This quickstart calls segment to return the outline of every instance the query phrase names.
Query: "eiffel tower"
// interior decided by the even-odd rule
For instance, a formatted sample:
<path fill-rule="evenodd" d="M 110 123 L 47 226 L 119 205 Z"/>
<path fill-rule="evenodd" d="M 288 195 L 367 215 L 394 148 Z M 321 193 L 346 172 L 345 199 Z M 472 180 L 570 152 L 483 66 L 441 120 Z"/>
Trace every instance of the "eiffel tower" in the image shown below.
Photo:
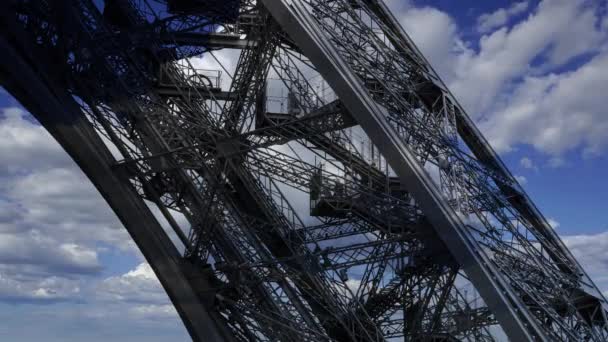
<path fill-rule="evenodd" d="M 53 135 L 105 198 L 156 273 L 192 338 L 197 341 L 394 341 L 608 341 L 608 303 L 381 0 L 5 0 L 0 3 L 0 79 L 3 86 Z M 232 69 L 220 58 L 223 53 L 239 55 Z M 218 70 L 200 69 L 201 61 L 215 61 Z"/>

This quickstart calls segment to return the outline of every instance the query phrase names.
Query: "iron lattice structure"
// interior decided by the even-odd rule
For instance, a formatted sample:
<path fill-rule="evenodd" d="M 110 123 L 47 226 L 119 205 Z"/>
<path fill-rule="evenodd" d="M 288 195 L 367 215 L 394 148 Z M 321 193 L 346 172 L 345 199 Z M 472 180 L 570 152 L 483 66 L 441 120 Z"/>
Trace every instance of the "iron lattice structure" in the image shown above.
<path fill-rule="evenodd" d="M 607 302 L 542 216 L 381 0 L 212 0 L 7 0 L 0 3 L 1 82 L 51 133 L 89 177 L 124 224 L 161 281 L 193 339 L 204 341 L 378 341 L 402 339 L 409 341 L 492 341 L 505 335 L 514 341 L 608 341 Z M 215 59 L 224 52 L 238 57 L 235 67 L 201 71 L 197 62 Z M 153 217 L 151 207 L 156 207 L 163 217 Z"/>

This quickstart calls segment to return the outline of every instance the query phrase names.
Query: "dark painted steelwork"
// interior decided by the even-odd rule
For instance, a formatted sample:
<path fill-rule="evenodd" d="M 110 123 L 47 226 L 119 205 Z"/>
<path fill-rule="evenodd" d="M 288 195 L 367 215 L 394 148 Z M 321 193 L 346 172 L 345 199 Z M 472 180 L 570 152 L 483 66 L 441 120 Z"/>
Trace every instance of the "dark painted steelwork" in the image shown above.
<path fill-rule="evenodd" d="M 85 172 L 117 214 L 156 273 L 194 340 L 293 341 L 494 341 L 505 334 L 515 341 L 607 341 L 606 301 L 403 30 L 381 0 L 256 0 L 228 1 L 178 0 L 28 0 L 12 0 L 1 3 L 1 83 L 46 127 Z M 176 240 L 172 242 L 146 205 L 156 205 L 173 231 Z M 203 70 L 199 64 L 214 60 L 220 70 Z"/>

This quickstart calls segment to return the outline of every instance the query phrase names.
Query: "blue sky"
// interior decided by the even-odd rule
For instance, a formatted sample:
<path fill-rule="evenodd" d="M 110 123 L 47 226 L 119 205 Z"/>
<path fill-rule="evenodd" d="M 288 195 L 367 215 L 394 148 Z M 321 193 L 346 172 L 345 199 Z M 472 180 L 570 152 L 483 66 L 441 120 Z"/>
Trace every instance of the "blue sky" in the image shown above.
<path fill-rule="evenodd" d="M 603 0 L 502 1 L 452 0 L 415 1 L 387 0 L 403 25 L 532 197 L 604 292 L 608 290 L 608 199 L 608 182 L 605 177 L 608 166 L 608 115 L 604 105 L 608 79 L 608 33 L 607 2 Z M 0 89 L 0 322 L 0 341 L 57 341 L 104 340 L 143 341 L 188 340 L 187 335 L 154 276 L 111 211 L 73 163 L 42 128 L 5 92 Z M 226 64 L 234 64 L 226 54 Z"/>

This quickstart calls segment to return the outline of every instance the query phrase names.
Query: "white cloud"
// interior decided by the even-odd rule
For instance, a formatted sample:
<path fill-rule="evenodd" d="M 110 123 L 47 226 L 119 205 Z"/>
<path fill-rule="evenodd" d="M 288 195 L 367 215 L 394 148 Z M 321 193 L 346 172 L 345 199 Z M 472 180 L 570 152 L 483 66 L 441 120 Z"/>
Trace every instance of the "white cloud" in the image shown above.
<path fill-rule="evenodd" d="M 520 143 L 526 143 L 552 155 L 552 161 L 563 161 L 559 155 L 575 146 L 582 146 L 588 156 L 599 153 L 605 145 L 606 117 L 601 115 L 603 92 L 608 78 L 605 52 L 601 52 L 608 28 L 608 18 L 600 26 L 593 5 L 577 0 L 543 1 L 529 18 L 509 28 L 503 27 L 511 17 L 526 9 L 506 8 L 506 19 L 489 16 L 482 20 L 492 33 L 480 38 L 478 50 L 462 39 L 455 21 L 447 14 L 431 7 L 415 8 L 409 3 L 394 0 L 392 4 L 408 11 L 398 16 L 410 34 L 474 117 L 482 122 L 482 127 L 500 151 L 507 151 Z M 33 122 L 21 109 L 9 108 L 0 116 L 0 300 L 29 301 L 67 300 L 79 297 L 85 291 L 94 291 L 91 301 L 95 302 L 84 313 L 101 321 L 115 323 L 122 319 L 129 322 L 133 319 L 159 321 L 176 315 L 148 264 L 141 264 L 127 273 L 107 278 L 97 283 L 86 277 L 87 286 L 83 286 L 82 275 L 99 272 L 99 242 L 132 251 L 133 243 L 97 192 L 47 132 Z M 566 237 L 566 242 L 604 290 L 608 288 L 608 262 L 605 251 L 608 246 L 608 235 L 604 234 Z M 577 56 L 599 53 L 597 57 L 573 72 L 554 71 Z M 221 52 L 216 55 L 233 72 L 236 61 L 235 52 Z M 208 57 L 192 61 L 197 68 L 220 69 L 217 63 Z M 356 280 L 349 280 L 349 286 L 357 286 Z M 517 176 L 524 183 L 525 177 Z"/>
<path fill-rule="evenodd" d="M 146 263 L 141 263 L 134 269 L 122 275 L 108 278 L 102 281 L 97 287 L 95 292 L 99 299 L 113 301 L 142 303 L 148 305 L 163 305 L 168 303 L 167 296 L 164 291 L 150 266 Z"/>
<path fill-rule="evenodd" d="M 393 13 L 399 13 L 411 7 L 413 7 L 412 1 L 410 0 L 384 0 L 385 3 Z"/>
<path fill-rule="evenodd" d="M 96 251 L 89 248 L 71 243 L 63 243 L 43 234 L 37 230 L 33 230 L 22 234 L 0 234 L 0 263 L 12 265 L 31 265 L 47 269 L 48 274 L 90 274 L 95 273 L 101 270 Z"/>
<path fill-rule="evenodd" d="M 174 307 L 169 300 L 165 292 L 149 264 L 144 262 L 139 264 L 132 270 L 120 275 L 107 278 L 95 285 L 91 297 L 95 300 L 104 303 L 104 306 L 120 306 L 124 308 L 126 316 L 131 320 L 142 323 L 161 322 L 176 322 L 178 319 L 178 315 Z M 99 318 L 105 317 L 109 312 L 101 309 L 98 313 Z"/>
<path fill-rule="evenodd" d="M 501 8 L 491 13 L 487 13 L 482 15 L 478 18 L 478 26 L 477 28 L 479 32 L 484 33 L 488 32 L 495 28 L 505 25 L 510 18 L 518 15 L 526 11 L 529 5 L 528 1 L 523 1 L 514 3 L 508 8 Z"/>
<path fill-rule="evenodd" d="M 143 263 L 125 274 L 99 279 L 105 270 L 101 262 L 103 253 L 110 253 L 130 263 L 133 256 L 143 259 L 128 234 L 96 189 L 55 141 L 32 117 L 20 108 L 6 108 L 0 114 L 0 304 L 53 304 L 54 312 L 50 314 L 43 309 L 46 305 L 28 305 L 31 309 L 20 315 L 16 325 L 31 319 L 49 325 L 50 330 L 77 322 L 85 324 L 93 330 L 120 336 L 147 336 L 146 340 L 165 340 L 172 336 L 188 338 L 186 332 L 162 287 L 148 265 Z M 8 336 L 19 337 L 28 335 L 26 331 L 10 328 Z M 75 303 L 86 303 L 86 311 L 80 306 Z M 142 334 L 143 329 L 157 335 Z M 44 311 L 43 316 L 35 316 L 38 311 Z M 25 306 L 16 305 L 17 310 Z"/>
<path fill-rule="evenodd" d="M 405 30 L 439 74 L 448 82 L 455 78 L 454 60 L 459 56 L 472 53 L 466 47 L 458 34 L 458 27 L 452 18 L 446 13 L 431 7 L 426 7 L 420 8 L 412 7 L 397 15 L 400 22 Z"/>
<path fill-rule="evenodd" d="M 177 312 L 175 308 L 172 304 L 165 304 L 163 305 L 141 305 L 135 306 L 129 309 L 130 315 L 131 316 L 140 320 L 153 321 L 164 321 L 168 319 L 173 319 L 177 318 Z"/>
<path fill-rule="evenodd" d="M 552 218 L 548 218 L 547 220 L 549 224 L 553 229 L 557 229 L 560 225 L 560 223 L 556 220 Z"/>
<path fill-rule="evenodd" d="M 565 243 L 601 291 L 608 291 L 608 253 L 605 252 L 608 250 L 608 232 L 598 233 L 600 234 L 588 235 L 563 236 L 563 239 Z"/>
<path fill-rule="evenodd" d="M 7 276 L 0 271 L 0 295 L 3 302 L 52 302 L 68 300 L 72 300 L 76 298 L 80 295 L 81 287 L 81 281 L 52 276 L 41 279 L 17 279 Z"/>
<path fill-rule="evenodd" d="M 491 143 L 500 152 L 508 152 L 518 144 L 528 144 L 558 160 L 562 153 L 580 147 L 586 156 L 598 155 L 606 145 L 606 128 L 608 117 L 603 115 L 602 90 L 608 87 L 608 78 L 605 74 L 608 36 L 608 26 L 600 24 L 608 19 L 600 17 L 599 3 L 580 0 L 547 0 L 539 3 L 529 16 L 509 27 L 503 25 L 481 37 L 477 43 L 464 41 L 453 18 L 434 8 L 407 8 L 398 17 L 406 30 L 480 127 Z M 596 56 L 574 71 L 562 71 L 575 57 Z M 522 10 L 523 5 L 513 6 L 511 14 Z"/>
<path fill-rule="evenodd" d="M 533 161 L 533 160 L 528 157 L 522 157 L 519 162 L 520 166 L 526 169 L 538 170 L 538 168 L 534 162 Z"/>
<path fill-rule="evenodd" d="M 585 157 L 602 153 L 608 142 L 608 117 L 605 113 L 604 94 L 608 86 L 608 17 L 600 18 L 599 3 L 581 0 L 544 0 L 524 19 L 506 28 L 511 18 L 525 10 L 523 4 L 517 5 L 499 15 L 481 17 L 479 22 L 486 26 L 480 30 L 487 33 L 476 44 L 464 40 L 454 20 L 448 15 L 434 8 L 405 8 L 398 17 L 406 30 L 480 127 L 491 143 L 500 152 L 507 152 L 516 148 L 518 144 L 528 144 L 549 156 L 549 167 L 558 167 L 567 163 L 563 153 L 580 147 Z M 563 238 L 603 291 L 608 292 L 608 254 L 604 252 L 608 247 L 608 233 L 593 235 L 569 236 Z M 529 157 L 521 160 L 521 167 L 534 170 L 539 167 Z M 578 68 L 566 67 L 577 57 Z M 559 222 L 550 219 L 551 226 L 558 228 Z M 517 176 L 520 182 L 525 183 L 525 177 Z"/>
<path fill-rule="evenodd" d="M 527 157 L 523 157 L 520 161 L 520 165 L 525 168 L 530 169 L 534 167 L 534 165 L 531 159 Z"/>
<path fill-rule="evenodd" d="M 515 175 L 515 179 L 517 180 L 519 184 L 523 185 L 527 184 L 527 178 L 524 176 L 519 175 Z"/>
<path fill-rule="evenodd" d="M 0 267 L 0 295 L 7 304 L 55 304 L 53 305 L 13 305 L 7 307 L 0 303 L 0 318 L 5 322 L 0 329 L 0 336 L 9 336 L 15 340 L 41 340 L 29 336 L 32 331 L 21 329 L 23 322 L 36 321 L 38 329 L 64 338 L 50 341 L 64 341 L 66 337 L 96 341 L 97 335 L 114 336 L 117 340 L 144 341 L 188 340 L 188 335 L 177 313 L 148 265 L 144 263 L 123 274 L 102 279 L 67 279 L 60 277 L 53 277 L 40 281 L 28 278 L 27 273 L 20 269 L 14 270 L 18 280 L 4 278 Z M 79 333 L 84 333 L 83 338 L 76 338 Z M 10 318 L 6 316 L 5 312 L 11 312 Z M 81 326 L 86 326 L 85 331 L 81 330 Z"/>
<path fill-rule="evenodd" d="M 516 88 L 508 103 L 494 115 L 482 124 L 482 126 L 498 149 L 504 151 L 512 149 L 516 143 L 524 143 L 532 145 L 537 149 L 557 157 L 554 161 L 559 161 L 559 156 L 568 151 L 581 147 L 586 156 L 600 154 L 608 142 L 608 116 L 605 115 L 604 104 L 605 89 L 608 85 L 608 52 L 601 54 L 574 71 L 537 77 L 529 76 Z M 552 162 L 556 167 L 563 163 Z"/>
<path fill-rule="evenodd" d="M 82 284 L 102 272 L 99 253 L 107 246 L 120 248 L 124 252 L 133 252 L 133 244 L 122 226 L 94 187 L 50 135 L 25 112 L 18 108 L 5 108 L 0 117 L 0 223 L 0 301 L 60 301 L 78 298 Z"/>
<path fill-rule="evenodd" d="M 221 88 L 225 90 L 229 89 L 231 82 L 231 78 L 234 74 L 240 54 L 240 50 L 230 49 L 215 51 L 208 53 L 200 57 L 194 57 L 189 60 L 193 68 L 201 70 L 199 71 L 207 76 L 207 71 L 214 71 L 209 75 L 218 75 L 214 72 L 220 71 Z"/>
<path fill-rule="evenodd" d="M 44 128 L 33 121 L 29 115 L 22 109 L 15 107 L 1 109 L 0 120 L 0 177 L 9 173 L 26 172 L 33 169 L 38 170 L 57 167 L 64 167 L 72 162 L 67 155 Z"/>
<path fill-rule="evenodd" d="M 95 188 L 74 164 L 69 168 L 57 168 L 36 170 L 28 174 L 20 174 L 9 177 L 10 181 L 0 187 L 6 197 L 19 214 L 12 224 L 13 228 L 21 232 L 35 230 L 55 240 L 64 242 L 93 244 L 103 242 L 120 247 L 125 250 L 132 248 L 132 244 L 118 220 Z"/>
<path fill-rule="evenodd" d="M 579 55 L 596 51 L 599 45 L 605 38 L 605 32 L 598 31 L 595 24 L 597 20 L 595 11 L 582 0 L 559 0 L 541 2 L 535 12 L 526 19 L 510 29 L 503 27 L 488 35 L 481 37 L 478 52 L 469 50 L 459 56 L 455 63 L 457 79 L 449 84 L 474 117 L 479 118 L 491 111 L 499 99 L 498 94 L 505 94 L 521 77 L 534 71 L 535 68 L 542 69 L 559 67 Z"/>
<path fill-rule="evenodd" d="M 557 168 L 562 166 L 566 164 L 565 158 L 554 156 L 550 158 L 548 162 L 548 165 L 553 168 Z"/>

